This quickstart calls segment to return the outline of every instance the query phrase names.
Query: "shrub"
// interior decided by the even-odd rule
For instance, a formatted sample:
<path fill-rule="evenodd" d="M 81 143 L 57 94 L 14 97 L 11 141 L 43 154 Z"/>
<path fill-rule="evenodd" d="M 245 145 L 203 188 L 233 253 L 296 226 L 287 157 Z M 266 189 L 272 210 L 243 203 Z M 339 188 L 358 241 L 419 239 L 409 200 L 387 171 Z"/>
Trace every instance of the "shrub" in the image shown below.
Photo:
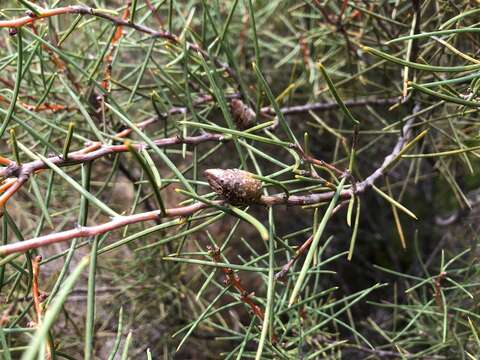
<path fill-rule="evenodd" d="M 3 358 L 198 358 L 255 359 L 386 358 L 475 359 L 480 350 L 477 303 L 479 266 L 476 262 L 479 153 L 478 120 L 478 11 L 472 2 L 420 1 L 194 1 L 72 1 L 2 1 L 0 27 L 1 106 L 0 205 L 2 212 L 0 340 Z"/>

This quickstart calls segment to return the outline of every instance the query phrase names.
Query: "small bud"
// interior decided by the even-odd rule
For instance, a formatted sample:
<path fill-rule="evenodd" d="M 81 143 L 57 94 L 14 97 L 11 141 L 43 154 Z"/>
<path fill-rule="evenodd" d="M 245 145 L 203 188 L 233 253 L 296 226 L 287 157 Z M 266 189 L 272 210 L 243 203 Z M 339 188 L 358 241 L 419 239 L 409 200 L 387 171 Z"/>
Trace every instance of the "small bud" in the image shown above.
<path fill-rule="evenodd" d="M 249 107 L 240 100 L 238 99 L 232 99 L 230 102 L 232 116 L 238 128 L 242 130 L 247 129 L 251 127 L 255 124 L 256 120 L 256 113 Z"/>
<path fill-rule="evenodd" d="M 204 172 L 204 174 L 212 190 L 228 202 L 235 205 L 250 204 L 248 203 L 256 202 L 262 196 L 262 184 L 260 180 L 254 178 L 250 172 L 237 169 L 209 169 Z"/>
<path fill-rule="evenodd" d="M 39 298 L 40 302 L 44 302 L 48 297 L 49 295 L 50 294 L 44 291 L 42 291 L 40 292 L 40 296 Z"/>

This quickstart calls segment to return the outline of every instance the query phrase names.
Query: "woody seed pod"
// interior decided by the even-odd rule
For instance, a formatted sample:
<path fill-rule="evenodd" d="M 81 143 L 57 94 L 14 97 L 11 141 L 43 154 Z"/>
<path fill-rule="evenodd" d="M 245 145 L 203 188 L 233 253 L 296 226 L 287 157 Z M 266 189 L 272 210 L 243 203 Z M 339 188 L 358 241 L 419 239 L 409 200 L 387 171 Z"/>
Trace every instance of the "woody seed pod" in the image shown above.
<path fill-rule="evenodd" d="M 242 130 L 247 129 L 251 127 L 255 124 L 256 120 L 256 113 L 249 107 L 239 99 L 232 99 L 230 102 L 232 116 L 238 128 Z"/>
<path fill-rule="evenodd" d="M 205 170 L 204 174 L 211 188 L 220 196 L 228 202 L 235 205 L 250 204 L 248 203 L 256 202 L 262 196 L 262 182 L 259 180 L 254 178 L 250 172 L 237 169 L 210 169 Z"/>

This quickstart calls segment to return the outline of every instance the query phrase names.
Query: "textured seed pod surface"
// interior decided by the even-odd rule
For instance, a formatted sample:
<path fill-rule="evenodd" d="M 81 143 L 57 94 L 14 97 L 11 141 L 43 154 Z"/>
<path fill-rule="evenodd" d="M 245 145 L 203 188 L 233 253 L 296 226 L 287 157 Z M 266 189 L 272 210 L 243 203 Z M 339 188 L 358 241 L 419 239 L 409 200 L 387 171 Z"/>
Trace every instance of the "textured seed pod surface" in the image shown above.
<path fill-rule="evenodd" d="M 249 107 L 239 99 L 232 99 L 230 103 L 231 110 L 232 116 L 238 128 L 243 130 L 251 127 L 255 124 L 256 118 L 256 113 Z"/>
<path fill-rule="evenodd" d="M 251 203 L 256 201 L 262 196 L 262 182 L 259 180 L 254 178 L 250 172 L 237 169 L 207 169 L 204 173 L 207 180 L 210 186 L 215 192 L 229 203 L 238 205 Z"/>

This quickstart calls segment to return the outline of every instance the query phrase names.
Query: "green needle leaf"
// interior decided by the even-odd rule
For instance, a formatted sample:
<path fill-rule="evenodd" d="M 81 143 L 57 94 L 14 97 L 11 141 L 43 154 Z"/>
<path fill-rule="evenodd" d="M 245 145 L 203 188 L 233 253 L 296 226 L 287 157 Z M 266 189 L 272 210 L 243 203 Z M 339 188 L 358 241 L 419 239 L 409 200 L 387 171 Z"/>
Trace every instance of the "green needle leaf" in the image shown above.
<path fill-rule="evenodd" d="M 319 243 L 321 237 L 324 231 L 329 220 L 333 210 L 338 200 L 346 179 L 344 177 L 340 182 L 334 195 L 317 229 L 316 229 L 314 237 L 307 254 L 306 258 L 299 275 L 295 284 L 289 300 L 289 306 L 293 305 L 297 298 L 299 294 L 305 279 L 314 255 Z"/>

